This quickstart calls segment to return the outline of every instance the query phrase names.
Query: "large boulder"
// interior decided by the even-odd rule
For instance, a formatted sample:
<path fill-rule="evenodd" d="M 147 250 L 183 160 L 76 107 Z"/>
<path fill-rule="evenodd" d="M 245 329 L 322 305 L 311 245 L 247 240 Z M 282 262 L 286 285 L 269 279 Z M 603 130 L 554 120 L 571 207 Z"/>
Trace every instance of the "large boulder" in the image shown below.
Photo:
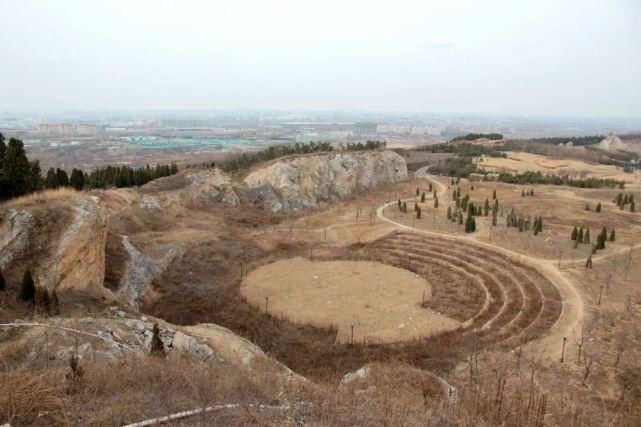
<path fill-rule="evenodd" d="M 372 190 L 380 184 L 398 182 L 407 179 L 407 167 L 403 157 L 389 150 L 355 153 L 336 153 L 302 156 L 280 160 L 253 172 L 245 178 L 245 183 L 256 196 L 255 198 L 264 208 L 274 211 L 297 211 L 318 206 L 319 202 L 346 198 L 358 192 Z"/>
<path fill-rule="evenodd" d="M 186 194 L 190 201 L 196 205 L 207 206 L 212 206 L 218 203 L 225 203 L 232 206 L 237 206 L 239 203 L 239 199 L 232 187 L 230 178 L 219 169 L 204 170 L 195 172 L 188 172 L 184 175 L 190 183 L 187 189 Z"/>

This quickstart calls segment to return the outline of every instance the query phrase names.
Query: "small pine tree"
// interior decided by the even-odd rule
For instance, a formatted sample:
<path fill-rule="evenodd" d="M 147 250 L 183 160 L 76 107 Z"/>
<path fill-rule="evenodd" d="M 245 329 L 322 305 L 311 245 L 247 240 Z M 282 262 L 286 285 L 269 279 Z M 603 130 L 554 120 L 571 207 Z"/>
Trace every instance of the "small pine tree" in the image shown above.
<path fill-rule="evenodd" d="M 578 230 L 576 226 L 574 226 L 574 227 L 571 234 L 571 240 L 576 241 L 578 236 Z"/>
<path fill-rule="evenodd" d="M 602 208 L 602 206 L 600 202 L 598 203 L 597 204 L 595 210 L 596 213 L 600 213 Z"/>
<path fill-rule="evenodd" d="M 474 185 L 471 185 L 471 191 L 475 190 L 474 189 Z"/>
<path fill-rule="evenodd" d="M 31 271 L 27 269 L 24 273 L 23 276 L 20 293 L 19 297 L 22 301 L 34 303 L 35 301 L 35 293 L 36 291 L 34 282 Z"/>
<path fill-rule="evenodd" d="M 584 234 L 583 241 L 584 244 L 589 244 L 590 242 L 590 234 L 589 229 L 586 229 Z"/>
<path fill-rule="evenodd" d="M 458 221 L 459 225 L 462 225 L 463 223 L 463 216 L 462 212 L 459 212 Z"/>
<path fill-rule="evenodd" d="M 428 192 L 432 192 L 432 184 L 431 182 L 429 183 Z"/>
<path fill-rule="evenodd" d="M 0 291 L 4 291 L 6 286 L 4 277 L 1 270 L 0 271 Z"/>
<path fill-rule="evenodd" d="M 633 200 L 630 204 L 630 212 L 635 212 L 635 201 Z"/>
<path fill-rule="evenodd" d="M 530 191 L 530 195 L 529 193 L 530 196 L 534 196 L 534 191 L 532 188 Z"/>
<path fill-rule="evenodd" d="M 439 198 L 435 197 L 434 202 L 434 208 L 438 208 L 439 204 L 438 199 Z"/>
<path fill-rule="evenodd" d="M 418 186 L 416 189 L 416 197 L 418 197 L 420 193 Z"/>
<path fill-rule="evenodd" d="M 451 206 L 448 206 L 447 215 L 447 219 L 450 220 L 452 219 L 452 211 Z"/>
<path fill-rule="evenodd" d="M 616 238 L 615 233 L 615 229 L 611 229 L 613 230 L 611 231 L 609 240 L 610 242 L 614 242 Z"/>
<path fill-rule="evenodd" d="M 579 243 L 583 243 L 584 237 L 584 231 L 582 227 L 579 230 L 577 237 L 577 239 Z"/>
<path fill-rule="evenodd" d="M 492 195 L 493 200 L 496 200 L 497 198 L 496 190 L 494 188 L 493 193 L 493 197 Z"/>
<path fill-rule="evenodd" d="M 55 288 L 52 290 L 51 297 L 51 313 L 54 315 L 60 315 L 60 310 L 59 301 Z"/>
<path fill-rule="evenodd" d="M 421 209 L 419 206 L 416 212 L 416 219 L 421 219 Z"/>
<path fill-rule="evenodd" d="M 160 331 L 157 323 L 154 323 L 152 333 L 150 353 L 153 355 L 164 355 L 164 345 L 160 336 Z"/>
<path fill-rule="evenodd" d="M 425 192 L 423 192 L 421 196 L 421 202 L 424 203 L 426 199 Z"/>
<path fill-rule="evenodd" d="M 590 211 L 590 208 L 589 203 L 586 203 L 584 210 L 586 211 Z"/>
<path fill-rule="evenodd" d="M 418 206 L 418 205 L 415 201 L 414 207 L 414 211 L 417 212 L 419 207 Z"/>
<path fill-rule="evenodd" d="M 402 211 L 402 203 L 400 199 L 398 199 L 397 204 L 397 205 L 400 211 L 401 209 Z"/>
<path fill-rule="evenodd" d="M 405 213 L 407 213 L 407 206 L 406 202 L 403 202 L 402 208 L 402 212 Z"/>
<path fill-rule="evenodd" d="M 525 191 L 526 190 L 522 189 L 521 197 L 525 197 Z"/>
<path fill-rule="evenodd" d="M 489 212 L 489 200 L 487 199 L 486 198 L 485 203 L 483 208 L 483 212 L 484 216 L 488 216 Z"/>

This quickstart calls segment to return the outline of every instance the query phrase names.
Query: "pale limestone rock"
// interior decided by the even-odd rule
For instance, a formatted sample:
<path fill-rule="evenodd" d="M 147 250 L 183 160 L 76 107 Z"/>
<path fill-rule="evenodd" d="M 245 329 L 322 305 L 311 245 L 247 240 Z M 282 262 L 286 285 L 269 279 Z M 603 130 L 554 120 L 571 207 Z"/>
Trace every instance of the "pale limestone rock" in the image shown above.
<path fill-rule="evenodd" d="M 274 211 L 297 211 L 307 208 L 317 207 L 320 202 L 347 198 L 359 192 L 375 189 L 379 184 L 400 182 L 407 178 L 407 167 L 403 157 L 389 150 L 356 153 L 334 153 L 302 156 L 280 160 L 253 172 L 244 179 L 251 192 L 258 193 L 257 188 L 269 189 L 268 202 L 263 204 L 264 208 Z"/>

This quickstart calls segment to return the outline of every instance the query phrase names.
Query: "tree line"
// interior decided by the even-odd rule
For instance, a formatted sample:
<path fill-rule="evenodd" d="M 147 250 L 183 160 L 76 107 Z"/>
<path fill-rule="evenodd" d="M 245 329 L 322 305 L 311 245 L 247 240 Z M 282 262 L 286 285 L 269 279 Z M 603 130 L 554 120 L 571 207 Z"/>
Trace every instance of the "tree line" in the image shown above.
<path fill-rule="evenodd" d="M 152 180 L 177 173 L 178 169 L 176 164 L 166 165 L 159 164 L 154 167 L 149 166 L 134 168 L 127 166 L 108 166 L 96 169 L 90 172 L 84 172 L 78 169 L 74 168 L 69 176 L 65 170 L 58 168 L 50 168 L 43 178 L 38 160 L 29 161 L 24 148 L 24 143 L 20 140 L 12 137 L 6 145 L 4 136 L 0 133 L 0 200 L 5 200 L 27 194 L 44 189 L 54 189 L 64 187 L 72 187 L 78 190 L 85 190 L 97 188 L 140 186 Z"/>
<path fill-rule="evenodd" d="M 470 133 L 465 135 L 455 137 L 451 140 L 452 142 L 463 141 L 473 141 L 482 138 L 486 138 L 492 140 L 503 140 L 503 135 L 499 133 Z"/>
<path fill-rule="evenodd" d="M 231 157 L 223 161 L 220 165 L 221 169 L 226 172 L 235 172 L 246 169 L 255 164 L 291 155 L 308 154 L 320 152 L 329 152 L 334 151 L 333 144 L 326 142 L 316 142 L 312 141 L 306 144 L 297 143 L 290 145 L 283 145 L 271 146 L 264 149 Z M 369 140 L 364 143 L 348 143 L 339 145 L 339 150 L 350 151 L 360 151 L 375 150 L 387 147 L 385 141 L 375 141 Z"/>
<path fill-rule="evenodd" d="M 512 184 L 533 184 L 556 185 L 562 185 L 581 188 L 624 188 L 625 182 L 611 179 L 590 178 L 580 179 L 572 178 L 566 174 L 562 176 L 550 174 L 544 174 L 540 172 L 528 171 L 520 174 L 502 173 L 499 174 L 499 181 Z"/>

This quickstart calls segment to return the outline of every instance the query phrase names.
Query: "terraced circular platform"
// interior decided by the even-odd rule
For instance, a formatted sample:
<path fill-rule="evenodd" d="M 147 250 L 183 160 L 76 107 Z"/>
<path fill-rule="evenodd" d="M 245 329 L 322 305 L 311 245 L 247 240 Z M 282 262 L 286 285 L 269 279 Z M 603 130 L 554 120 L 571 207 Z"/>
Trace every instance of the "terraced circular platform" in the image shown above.
<path fill-rule="evenodd" d="M 428 307 L 462 322 L 456 332 L 476 339 L 485 344 L 501 343 L 511 347 L 521 345 L 542 335 L 553 325 L 561 314 L 562 302 L 560 294 L 554 284 L 534 268 L 510 258 L 500 252 L 465 241 L 423 234 L 403 233 L 392 233 L 366 247 L 367 256 L 385 263 L 405 268 L 427 278 L 432 286 L 432 298 L 427 302 Z"/>

